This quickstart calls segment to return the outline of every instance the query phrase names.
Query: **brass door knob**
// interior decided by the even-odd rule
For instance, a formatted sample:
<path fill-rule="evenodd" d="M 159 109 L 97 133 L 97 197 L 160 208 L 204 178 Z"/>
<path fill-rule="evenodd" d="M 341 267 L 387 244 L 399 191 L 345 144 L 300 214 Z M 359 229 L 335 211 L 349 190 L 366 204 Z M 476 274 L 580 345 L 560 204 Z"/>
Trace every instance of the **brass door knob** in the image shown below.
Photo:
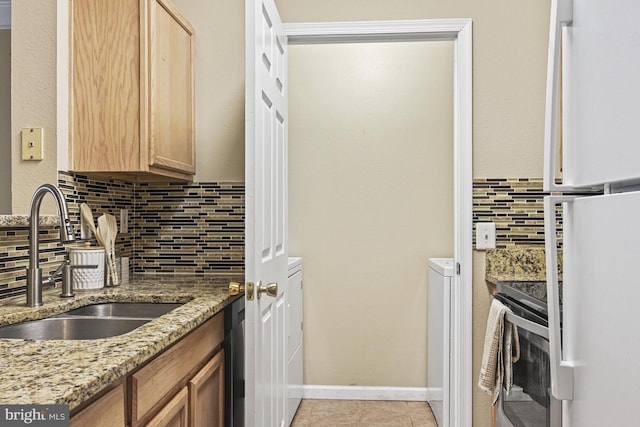
<path fill-rule="evenodd" d="M 256 295 L 259 300 L 264 292 L 270 297 L 276 297 L 278 292 L 278 283 L 270 283 L 265 286 L 263 286 L 261 281 L 258 281 L 256 284 L 249 282 L 246 284 L 245 293 L 247 300 L 254 300 Z"/>
<path fill-rule="evenodd" d="M 229 287 L 229 295 L 234 296 L 234 295 L 238 295 L 243 292 L 244 292 L 244 285 L 240 283 L 236 282 L 230 282 Z"/>
<path fill-rule="evenodd" d="M 257 295 L 259 300 L 264 292 L 268 296 L 272 297 L 276 297 L 278 292 L 278 284 L 276 283 L 270 283 L 265 286 L 263 286 L 260 281 L 258 284 L 257 291 Z"/>

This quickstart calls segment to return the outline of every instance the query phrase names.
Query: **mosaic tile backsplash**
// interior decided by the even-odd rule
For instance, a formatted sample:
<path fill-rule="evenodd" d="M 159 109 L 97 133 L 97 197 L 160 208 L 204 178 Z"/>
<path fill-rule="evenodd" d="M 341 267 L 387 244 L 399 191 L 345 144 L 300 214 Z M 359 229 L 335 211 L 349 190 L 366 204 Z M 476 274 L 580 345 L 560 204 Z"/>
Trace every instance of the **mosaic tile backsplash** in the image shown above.
<path fill-rule="evenodd" d="M 136 225 L 133 237 L 136 249 L 134 272 L 145 272 L 207 274 L 219 271 L 227 272 L 231 271 L 242 272 L 244 268 L 244 186 L 237 184 L 208 183 L 192 184 L 145 184 L 137 184 L 133 221 Z"/>
<path fill-rule="evenodd" d="M 20 228 L 0 228 L 0 299 L 14 296 L 25 293 L 26 269 L 28 262 L 28 227 Z M 45 271 L 42 277 L 48 277 L 50 268 L 54 267 L 64 258 L 65 249 L 59 242 L 59 233 L 57 228 L 40 228 L 40 265 Z"/>
<path fill-rule="evenodd" d="M 543 191 L 543 180 L 535 178 L 503 178 L 499 179 L 477 178 L 473 180 L 473 212 L 474 234 L 474 248 L 475 246 L 475 223 L 480 222 L 496 222 L 496 248 L 507 248 L 520 246 L 535 247 L 544 247 L 544 214 L 543 197 L 550 194 Z"/>
<path fill-rule="evenodd" d="M 72 222 L 78 231 L 80 223 L 80 203 L 86 203 L 91 207 L 96 218 L 103 213 L 110 213 L 118 218 L 120 209 L 129 209 L 129 233 L 118 233 L 116 245 L 117 256 L 129 256 L 131 272 L 210 274 L 218 272 L 242 272 L 244 264 L 244 183 L 133 183 L 72 173 L 60 172 L 59 185 L 67 199 Z M 542 179 L 494 179 L 478 178 L 473 181 L 473 222 L 496 222 L 497 248 L 528 247 L 543 247 L 544 239 Z M 0 228 L 0 299 L 24 293 L 25 273 L 28 262 L 28 229 L 24 226 Z M 45 276 L 65 258 L 65 247 L 58 242 L 58 228 L 42 227 L 41 232 L 41 263 Z"/>
<path fill-rule="evenodd" d="M 91 207 L 95 219 L 103 213 L 110 213 L 119 219 L 120 209 L 129 209 L 129 233 L 118 233 L 116 244 L 117 257 L 125 256 L 130 258 L 130 268 L 131 272 L 170 273 L 184 272 L 206 274 L 242 272 L 244 267 L 244 183 L 195 183 L 191 184 L 133 183 L 106 178 L 101 179 L 80 174 L 60 172 L 58 184 L 66 197 L 72 222 L 79 236 L 80 224 L 80 203 L 86 203 Z M 0 299 L 25 293 L 26 268 L 28 263 L 28 226 L 0 227 Z M 59 243 L 58 227 L 40 227 L 40 262 L 46 276 L 65 258 L 65 247 Z"/>

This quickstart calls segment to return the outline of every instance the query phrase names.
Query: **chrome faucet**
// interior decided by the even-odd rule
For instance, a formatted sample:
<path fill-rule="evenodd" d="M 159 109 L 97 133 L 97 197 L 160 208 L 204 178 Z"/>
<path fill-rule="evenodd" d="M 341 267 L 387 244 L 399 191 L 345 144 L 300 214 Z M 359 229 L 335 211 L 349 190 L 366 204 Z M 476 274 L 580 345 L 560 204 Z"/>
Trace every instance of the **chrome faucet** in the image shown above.
<path fill-rule="evenodd" d="M 30 211 L 29 255 L 29 264 L 27 270 L 27 285 L 26 306 L 33 307 L 42 305 L 42 270 L 39 266 L 39 213 L 42 200 L 44 196 L 48 193 L 52 195 L 56 202 L 60 224 L 60 239 L 61 243 L 65 243 L 75 241 L 74 231 L 70 221 L 66 202 L 62 193 L 59 188 L 51 184 L 44 184 L 37 188 L 31 200 Z"/>

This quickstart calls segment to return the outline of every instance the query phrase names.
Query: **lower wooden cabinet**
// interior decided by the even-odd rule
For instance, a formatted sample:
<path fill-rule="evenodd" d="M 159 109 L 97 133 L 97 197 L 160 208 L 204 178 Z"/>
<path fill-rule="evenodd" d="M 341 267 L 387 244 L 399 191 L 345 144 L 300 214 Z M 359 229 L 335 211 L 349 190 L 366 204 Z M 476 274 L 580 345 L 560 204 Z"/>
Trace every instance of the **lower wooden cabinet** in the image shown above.
<path fill-rule="evenodd" d="M 135 427 L 142 425 L 179 389 L 186 386 L 188 382 L 202 366 L 206 364 L 217 351 L 221 351 L 220 347 L 224 339 L 224 320 L 223 313 L 220 313 L 196 329 L 184 338 L 149 362 L 131 375 L 131 424 Z"/>
<path fill-rule="evenodd" d="M 222 427 L 224 423 L 224 351 L 220 350 L 188 383 L 186 387 L 182 388 L 145 426 L 149 427 Z"/>
<path fill-rule="evenodd" d="M 125 406 L 125 397 L 124 384 L 121 383 L 71 418 L 70 423 L 70 427 L 84 427 L 88 426 L 99 427 L 123 427 L 126 425 Z"/>
<path fill-rule="evenodd" d="M 188 403 L 189 399 L 187 387 L 185 387 L 164 406 L 157 415 L 152 418 L 146 425 L 148 427 L 188 427 L 189 423 L 189 418 Z"/>
<path fill-rule="evenodd" d="M 189 398 L 189 427 L 216 427 L 224 425 L 224 351 L 220 351 L 188 382 Z"/>
<path fill-rule="evenodd" d="M 123 426 L 139 427 L 143 426 L 192 427 L 224 427 L 224 352 L 222 348 L 224 337 L 224 313 L 219 313 L 166 350 L 129 375 L 116 381 L 117 386 L 71 417 L 71 427 L 118 427 Z"/>
<path fill-rule="evenodd" d="M 171 347 L 131 375 L 131 425 L 135 427 L 146 425 L 147 420 L 155 413 L 163 409 L 167 401 L 183 387 L 193 388 L 190 384 L 222 351 L 221 346 L 224 339 L 224 313 L 220 313 L 209 320 Z M 224 389 L 223 387 L 220 404 L 224 406 Z M 208 404 L 214 407 L 214 401 Z M 224 379 L 221 384 L 224 387 Z"/>

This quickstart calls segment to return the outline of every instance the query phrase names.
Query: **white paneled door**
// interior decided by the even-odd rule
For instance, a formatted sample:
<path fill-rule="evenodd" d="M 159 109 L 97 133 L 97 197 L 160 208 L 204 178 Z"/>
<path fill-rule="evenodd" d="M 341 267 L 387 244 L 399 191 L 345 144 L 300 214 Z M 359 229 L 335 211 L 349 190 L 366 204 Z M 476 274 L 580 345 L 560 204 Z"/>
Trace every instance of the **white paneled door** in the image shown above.
<path fill-rule="evenodd" d="M 286 84 L 287 62 L 287 42 L 282 23 L 273 0 L 246 0 L 246 87 L 245 91 L 246 139 L 245 157 L 246 199 L 245 273 L 247 284 L 245 351 L 245 426 L 250 427 L 278 427 L 286 425 L 286 332 L 284 315 L 288 249 L 287 238 L 287 134 L 288 118 Z M 253 298 L 249 288 L 252 282 L 255 288 Z"/>

